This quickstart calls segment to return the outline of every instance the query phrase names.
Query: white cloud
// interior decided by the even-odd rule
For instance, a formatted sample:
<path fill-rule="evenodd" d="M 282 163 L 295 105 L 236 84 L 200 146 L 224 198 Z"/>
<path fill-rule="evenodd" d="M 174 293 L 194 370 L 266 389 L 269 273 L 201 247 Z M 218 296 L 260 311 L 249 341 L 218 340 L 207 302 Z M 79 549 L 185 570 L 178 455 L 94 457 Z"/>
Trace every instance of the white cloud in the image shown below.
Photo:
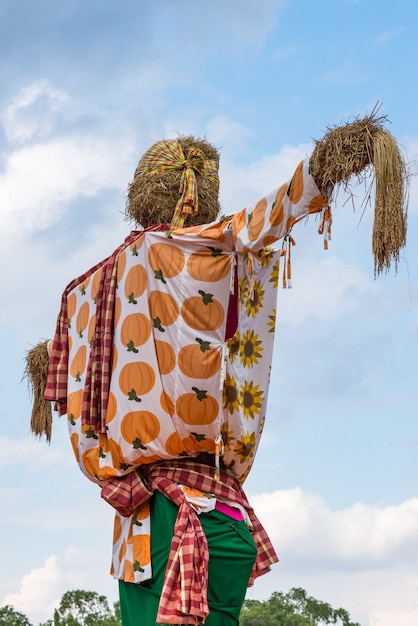
<path fill-rule="evenodd" d="M 51 556 L 44 562 L 43 566 L 33 569 L 21 579 L 19 591 L 12 593 L 6 595 L 2 604 L 8 604 L 33 619 L 35 616 L 38 620 L 51 617 L 54 609 L 57 605 L 56 591 L 62 576 L 62 571 L 58 564 L 58 560 L 56 556 Z"/>
<path fill-rule="evenodd" d="M 415 623 L 418 580 L 415 573 L 415 557 L 418 544 L 418 498 L 412 498 L 395 505 L 382 506 L 359 503 L 343 510 L 332 510 L 320 496 L 303 492 L 300 487 L 252 496 L 250 500 L 273 542 L 282 562 L 273 567 L 271 574 L 258 580 L 249 597 L 267 597 L 273 590 L 286 590 L 292 586 L 302 586 L 312 595 L 335 606 L 341 606 L 349 611 L 353 620 L 359 620 L 363 626 L 408 626 Z"/>
<path fill-rule="evenodd" d="M 6 109 L 1 118 L 7 139 L 12 143 L 22 143 L 37 135 L 47 135 L 54 127 L 55 115 L 70 99 L 67 93 L 54 87 L 46 80 L 34 82 L 22 89 Z"/>
<path fill-rule="evenodd" d="M 96 581 L 103 578 L 103 571 L 109 570 L 109 555 L 96 550 L 80 550 L 74 547 L 69 547 L 61 558 L 55 555 L 49 556 L 40 567 L 34 568 L 22 577 L 18 591 L 13 593 L 7 593 L 2 601 L 3 605 L 11 605 L 17 610 L 25 614 L 34 623 L 52 618 L 54 609 L 58 607 L 63 594 L 70 590 L 79 589 L 91 591 L 97 590 Z M 109 575 L 109 582 L 105 589 L 100 589 L 100 594 L 106 595 L 110 605 L 116 600 L 117 587 Z"/>
<path fill-rule="evenodd" d="M 105 191 L 126 189 L 135 155 L 135 148 L 131 130 L 127 126 L 80 102 L 73 99 L 65 92 L 45 80 L 31 83 L 20 91 L 3 113 L 1 120 L 10 147 L 3 152 L 0 179 L 1 232 L 3 236 L 41 231 L 55 223 L 65 211 L 71 201 L 80 196 L 92 198 Z M 86 118 L 90 122 L 86 130 Z"/>
<path fill-rule="evenodd" d="M 15 232 L 43 230 L 58 220 L 67 203 L 78 196 L 93 197 L 104 189 L 119 188 L 125 181 L 124 173 L 132 154 L 132 146 L 124 137 L 117 140 L 111 137 L 101 138 L 82 135 L 74 135 L 17 149 L 8 156 L 4 170 L 0 177 L 1 228 L 3 233 L 11 234 Z"/>
<path fill-rule="evenodd" d="M 331 564 L 338 569 L 355 564 L 361 568 L 375 567 L 376 565 L 415 560 L 414 553 L 418 546 L 418 498 L 412 498 L 398 505 L 382 506 L 358 503 L 346 509 L 338 511 L 331 510 L 319 496 L 305 493 L 298 488 L 257 495 L 251 498 L 252 504 L 265 524 L 274 543 L 280 552 L 282 545 L 284 551 L 294 559 L 304 559 L 308 557 L 317 561 Z"/>

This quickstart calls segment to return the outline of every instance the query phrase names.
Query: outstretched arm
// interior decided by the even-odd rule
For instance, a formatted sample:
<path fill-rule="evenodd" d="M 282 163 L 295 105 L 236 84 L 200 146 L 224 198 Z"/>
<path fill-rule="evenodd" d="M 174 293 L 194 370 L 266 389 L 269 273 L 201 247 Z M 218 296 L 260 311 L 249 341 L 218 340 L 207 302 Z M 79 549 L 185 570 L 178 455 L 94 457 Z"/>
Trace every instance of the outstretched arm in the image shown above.
<path fill-rule="evenodd" d="M 334 190 L 342 185 L 346 190 L 353 178 L 361 179 L 373 175 L 375 183 L 374 225 L 372 246 L 375 262 L 375 274 L 389 269 L 392 262 L 397 266 L 400 251 L 406 240 L 407 188 L 409 174 L 408 169 L 395 139 L 384 127 L 385 117 L 379 117 L 374 113 L 350 123 L 328 128 L 322 139 L 317 141 L 311 157 L 298 165 L 290 181 L 263 198 L 251 208 L 245 209 L 232 218 L 232 231 L 237 249 L 256 251 L 289 233 L 294 224 L 310 214 L 322 211 L 332 199 Z"/>

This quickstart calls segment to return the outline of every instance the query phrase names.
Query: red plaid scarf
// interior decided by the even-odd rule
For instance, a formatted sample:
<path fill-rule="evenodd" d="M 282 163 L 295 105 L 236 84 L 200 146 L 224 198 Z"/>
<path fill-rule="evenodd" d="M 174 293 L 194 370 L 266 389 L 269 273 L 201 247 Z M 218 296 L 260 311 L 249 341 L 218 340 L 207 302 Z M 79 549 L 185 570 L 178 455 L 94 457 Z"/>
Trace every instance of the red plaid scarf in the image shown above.
<path fill-rule="evenodd" d="M 104 499 L 125 516 L 131 515 L 136 507 L 150 498 L 154 489 L 161 492 L 179 507 L 161 596 L 157 621 L 166 624 L 202 624 L 209 612 L 207 601 L 208 545 L 197 514 L 187 501 L 184 493 L 177 484 L 186 485 L 214 495 L 221 500 L 240 504 L 246 509 L 253 529 L 253 537 L 257 550 L 257 556 L 249 582 L 250 586 L 255 578 L 267 572 L 278 559 L 268 535 L 252 509 L 240 484 L 235 478 L 221 470 L 219 480 L 215 477 L 215 468 L 190 459 L 180 459 L 158 463 L 153 466 L 146 466 L 121 478 L 111 478 L 103 488 L 101 494 Z"/>

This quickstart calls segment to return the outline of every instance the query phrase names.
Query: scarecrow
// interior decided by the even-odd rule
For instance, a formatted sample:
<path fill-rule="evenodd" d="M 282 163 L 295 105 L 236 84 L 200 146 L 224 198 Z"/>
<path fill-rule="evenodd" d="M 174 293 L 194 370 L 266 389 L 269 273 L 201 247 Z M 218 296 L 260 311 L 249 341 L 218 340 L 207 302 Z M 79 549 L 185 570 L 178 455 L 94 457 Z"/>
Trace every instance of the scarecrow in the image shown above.
<path fill-rule="evenodd" d="M 405 245 L 407 168 L 394 138 L 384 127 L 385 118 L 373 114 L 327 131 L 308 158 L 301 162 L 290 179 L 249 208 L 232 215 L 219 217 L 218 151 L 205 140 L 187 137 L 157 142 L 142 156 L 128 190 L 126 214 L 139 225 L 111 255 L 71 282 L 63 293 L 54 340 L 40 343 L 27 353 L 26 373 L 33 391 L 32 431 L 51 440 L 52 404 L 59 415 L 67 415 L 71 443 L 81 471 L 100 487 L 101 495 L 115 510 L 111 573 L 119 582 L 123 626 L 162 624 L 206 624 L 210 626 L 236 626 L 247 587 L 278 560 L 271 542 L 246 497 L 242 486 L 253 464 L 265 420 L 275 324 L 278 282 L 290 287 L 292 234 L 295 223 L 317 214 L 326 248 L 331 228 L 331 202 L 337 187 L 374 169 L 375 201 L 373 243 L 376 276 L 398 262 L 400 249 Z"/>

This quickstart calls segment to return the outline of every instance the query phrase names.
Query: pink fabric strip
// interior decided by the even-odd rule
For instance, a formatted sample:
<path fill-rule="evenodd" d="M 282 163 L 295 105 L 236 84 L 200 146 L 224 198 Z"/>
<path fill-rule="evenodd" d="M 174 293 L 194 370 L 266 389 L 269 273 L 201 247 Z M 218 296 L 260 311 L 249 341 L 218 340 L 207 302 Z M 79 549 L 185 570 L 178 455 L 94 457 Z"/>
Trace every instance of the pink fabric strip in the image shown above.
<path fill-rule="evenodd" d="M 217 500 L 216 504 L 215 505 L 215 509 L 221 512 L 237 521 L 241 521 L 244 519 L 242 514 L 239 510 Z"/>

